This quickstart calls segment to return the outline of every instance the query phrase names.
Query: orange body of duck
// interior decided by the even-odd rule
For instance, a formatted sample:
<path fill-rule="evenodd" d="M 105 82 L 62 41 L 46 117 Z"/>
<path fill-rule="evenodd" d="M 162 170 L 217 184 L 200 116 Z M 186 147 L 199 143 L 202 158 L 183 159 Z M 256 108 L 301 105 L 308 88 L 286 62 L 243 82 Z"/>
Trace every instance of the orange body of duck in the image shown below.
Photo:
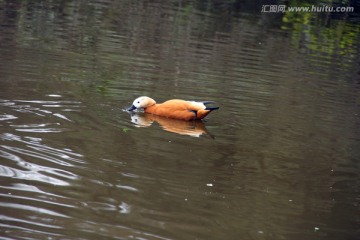
<path fill-rule="evenodd" d="M 208 101 L 200 102 L 192 101 L 188 101 L 177 99 L 169 100 L 163 103 L 158 104 L 151 98 L 143 96 L 134 100 L 134 101 L 131 107 L 126 110 L 131 111 L 136 109 L 143 108 L 144 112 L 149 113 L 160 116 L 176 119 L 189 121 L 192 120 L 198 120 L 202 119 L 207 116 L 210 112 L 219 108 L 220 107 L 216 107 L 206 106 L 214 102 Z"/>

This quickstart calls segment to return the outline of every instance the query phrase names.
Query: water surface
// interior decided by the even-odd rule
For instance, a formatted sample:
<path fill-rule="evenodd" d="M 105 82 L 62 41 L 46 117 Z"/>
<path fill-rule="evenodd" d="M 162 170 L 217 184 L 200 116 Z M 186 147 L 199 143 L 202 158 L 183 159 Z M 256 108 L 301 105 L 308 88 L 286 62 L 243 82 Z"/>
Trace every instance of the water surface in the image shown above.
<path fill-rule="evenodd" d="M 285 14 L 261 14 L 261 5 L 248 3 L 225 3 L 189 1 L 171 1 L 162 4 L 150 1 L 64 1 L 5 1 L 0 4 L 0 182 L 0 236 L 4 239 L 289 239 L 357 239 L 359 235 L 359 136 L 360 28 L 357 15 Z M 202 122 L 184 122 L 138 113 L 132 115 L 123 111 L 137 96 L 149 95 L 159 102 L 173 98 L 216 101 L 220 107 Z"/>

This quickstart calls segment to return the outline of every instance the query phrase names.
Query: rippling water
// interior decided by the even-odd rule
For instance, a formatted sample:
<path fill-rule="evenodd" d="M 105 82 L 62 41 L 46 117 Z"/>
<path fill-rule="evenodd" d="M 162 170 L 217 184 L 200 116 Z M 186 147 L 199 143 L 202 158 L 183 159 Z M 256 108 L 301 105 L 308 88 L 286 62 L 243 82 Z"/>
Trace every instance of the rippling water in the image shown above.
<path fill-rule="evenodd" d="M 298 14 L 260 14 L 261 4 L 236 1 L 223 3 L 215 1 L 170 1 L 163 4 L 151 1 L 66 1 L 2 1 L 0 8 L 0 239 L 272 239 L 357 239 L 359 235 L 359 133 L 359 58 L 360 27 L 356 13 L 344 15 Z M 123 110 L 139 95 L 148 95 L 159 102 L 173 98 L 216 101 L 220 109 L 211 113 L 205 121 L 186 122 L 168 119 L 142 113 L 129 114 Z"/>

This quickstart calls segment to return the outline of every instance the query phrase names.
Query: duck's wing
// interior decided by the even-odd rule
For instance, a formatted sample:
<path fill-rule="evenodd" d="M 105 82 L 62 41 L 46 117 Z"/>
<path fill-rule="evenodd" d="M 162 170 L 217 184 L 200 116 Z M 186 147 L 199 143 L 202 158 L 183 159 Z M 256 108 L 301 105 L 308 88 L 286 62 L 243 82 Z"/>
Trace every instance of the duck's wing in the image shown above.
<path fill-rule="evenodd" d="M 212 107 L 208 105 L 214 102 L 207 101 L 203 102 L 197 101 L 188 101 L 177 99 L 173 99 L 157 105 L 156 109 L 154 112 L 155 114 L 172 118 L 187 120 L 202 119 L 212 111 L 218 109 L 218 107 Z"/>

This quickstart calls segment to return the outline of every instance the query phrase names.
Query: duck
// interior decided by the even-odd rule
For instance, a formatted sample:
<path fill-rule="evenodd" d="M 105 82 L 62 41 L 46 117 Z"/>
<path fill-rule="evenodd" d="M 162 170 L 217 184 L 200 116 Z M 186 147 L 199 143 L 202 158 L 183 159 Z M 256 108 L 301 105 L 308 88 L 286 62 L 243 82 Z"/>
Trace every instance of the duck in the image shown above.
<path fill-rule="evenodd" d="M 178 99 L 173 99 L 166 101 L 162 103 L 158 103 L 153 99 L 149 97 L 145 96 L 141 96 L 134 100 L 131 107 L 127 108 L 127 111 L 132 111 L 136 109 L 144 109 L 144 112 L 164 117 L 181 120 L 189 121 L 196 120 L 200 120 L 204 118 L 211 112 L 215 110 L 219 109 L 219 107 L 213 106 L 208 105 L 214 103 L 213 101 L 189 101 Z"/>

